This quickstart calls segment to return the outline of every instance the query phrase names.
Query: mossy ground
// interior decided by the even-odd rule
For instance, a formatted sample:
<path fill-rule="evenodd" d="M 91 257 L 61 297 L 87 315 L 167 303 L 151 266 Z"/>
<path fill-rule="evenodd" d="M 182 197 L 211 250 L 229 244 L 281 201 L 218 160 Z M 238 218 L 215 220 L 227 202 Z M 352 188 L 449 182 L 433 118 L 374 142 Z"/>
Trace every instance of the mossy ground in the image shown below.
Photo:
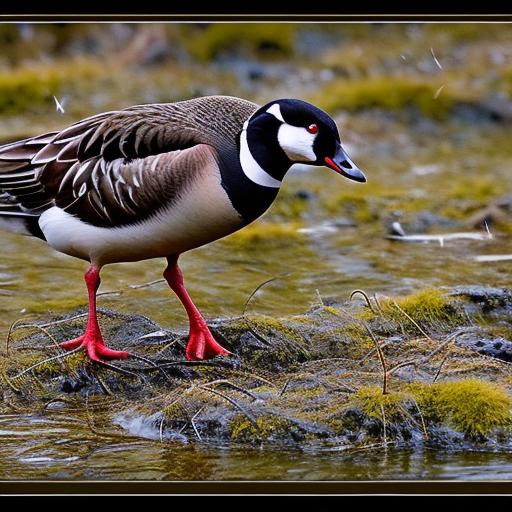
<path fill-rule="evenodd" d="M 512 422 L 510 389 L 512 378 L 507 364 L 458 345 L 456 333 L 473 329 L 467 317 L 457 313 L 466 306 L 463 300 L 443 291 L 427 289 L 411 295 L 379 300 L 379 313 L 358 302 L 318 305 L 305 314 L 277 319 L 269 316 L 255 315 L 213 322 L 214 336 L 236 356 L 191 364 L 183 360 L 184 336 L 169 332 L 162 340 L 141 337 L 148 331 L 153 332 L 159 327 L 142 317 L 125 317 L 106 311 L 102 315 L 102 325 L 113 347 L 128 349 L 153 361 L 129 360 L 110 369 L 90 363 L 81 353 L 44 362 L 44 358 L 59 354 L 54 342 L 77 335 L 82 327 L 83 317 L 43 327 L 14 327 L 9 345 L 0 358 L 4 407 L 39 407 L 42 403 L 71 396 L 108 395 L 116 412 L 121 408 L 148 416 L 163 437 L 180 434 L 203 441 L 222 441 L 238 444 L 304 444 L 321 442 L 338 443 L 351 447 L 409 442 L 419 437 L 433 444 L 438 429 L 449 428 L 465 437 L 467 443 L 481 444 L 493 439 L 508 439 Z M 473 317 L 479 320 L 492 313 L 486 308 Z M 423 329 L 408 329 L 420 322 Z"/>

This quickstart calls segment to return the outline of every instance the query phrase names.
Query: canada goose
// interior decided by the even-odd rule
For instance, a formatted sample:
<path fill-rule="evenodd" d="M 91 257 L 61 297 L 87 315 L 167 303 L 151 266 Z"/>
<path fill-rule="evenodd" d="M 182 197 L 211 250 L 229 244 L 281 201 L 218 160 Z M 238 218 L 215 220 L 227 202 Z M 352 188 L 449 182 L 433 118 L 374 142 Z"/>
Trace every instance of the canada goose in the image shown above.
<path fill-rule="evenodd" d="M 128 358 L 129 352 L 111 350 L 105 345 L 96 316 L 96 293 L 100 283 L 100 269 L 107 264 L 165 257 L 168 264 L 163 276 L 184 305 L 189 318 L 190 330 L 186 359 L 194 360 L 229 354 L 212 336 L 203 317 L 186 291 L 178 262 L 181 253 L 216 240 L 242 228 L 264 213 L 275 199 L 285 174 L 295 162 L 328 167 L 350 179 L 364 183 L 365 177 L 344 152 L 336 124 L 325 112 L 306 102 L 295 99 L 279 99 L 262 106 L 242 99 L 224 96 L 209 96 L 174 103 L 141 105 L 89 117 L 62 130 L 0 146 L 0 226 L 21 234 L 39 237 L 56 250 L 91 262 L 85 276 L 89 299 L 88 321 L 84 335 L 61 344 L 66 351 L 84 347 L 90 359 L 96 361 Z"/>

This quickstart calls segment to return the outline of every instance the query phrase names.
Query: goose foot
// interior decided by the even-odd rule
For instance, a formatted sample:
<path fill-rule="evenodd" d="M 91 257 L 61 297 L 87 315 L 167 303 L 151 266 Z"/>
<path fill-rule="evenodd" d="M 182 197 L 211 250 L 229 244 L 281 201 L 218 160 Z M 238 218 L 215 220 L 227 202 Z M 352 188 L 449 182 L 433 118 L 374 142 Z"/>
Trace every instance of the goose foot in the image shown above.
<path fill-rule="evenodd" d="M 127 359 L 129 356 L 129 352 L 112 350 L 106 346 L 101 336 L 95 336 L 86 333 L 83 336 L 61 343 L 60 347 L 67 351 L 75 350 L 79 348 L 84 348 L 85 351 L 90 360 L 97 362 Z"/>

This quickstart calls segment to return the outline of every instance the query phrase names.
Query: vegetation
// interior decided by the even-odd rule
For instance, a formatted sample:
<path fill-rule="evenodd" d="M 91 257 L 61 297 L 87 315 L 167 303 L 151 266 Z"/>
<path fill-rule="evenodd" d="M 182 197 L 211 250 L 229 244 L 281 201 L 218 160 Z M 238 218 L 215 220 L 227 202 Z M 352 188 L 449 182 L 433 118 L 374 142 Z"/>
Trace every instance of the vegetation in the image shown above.
<path fill-rule="evenodd" d="M 375 108 L 391 111 L 402 111 L 406 108 L 413 107 L 419 110 L 424 115 L 438 119 L 445 119 L 457 101 L 467 101 L 462 98 L 455 98 L 448 92 L 441 94 L 436 94 L 442 84 L 435 84 L 406 77 L 380 77 L 353 81 L 339 80 L 328 83 L 311 100 L 328 111 L 358 111 L 362 109 Z"/>

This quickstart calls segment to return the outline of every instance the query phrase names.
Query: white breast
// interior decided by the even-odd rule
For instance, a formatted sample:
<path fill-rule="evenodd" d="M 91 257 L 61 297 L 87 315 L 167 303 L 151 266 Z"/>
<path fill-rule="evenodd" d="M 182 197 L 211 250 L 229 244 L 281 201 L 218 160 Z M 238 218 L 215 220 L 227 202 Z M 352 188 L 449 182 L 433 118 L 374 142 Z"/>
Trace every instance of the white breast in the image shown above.
<path fill-rule="evenodd" d="M 87 260 L 99 266 L 110 263 L 136 261 L 177 254 L 200 246 L 227 235 L 241 228 L 243 224 L 241 217 L 232 206 L 226 193 L 220 183 L 220 176 L 213 174 L 203 176 L 187 193 L 170 207 L 162 210 L 157 214 L 139 223 L 118 227 L 97 227 L 86 223 L 58 207 L 54 207 L 44 212 L 40 219 L 39 224 L 50 246 L 61 252 Z"/>

